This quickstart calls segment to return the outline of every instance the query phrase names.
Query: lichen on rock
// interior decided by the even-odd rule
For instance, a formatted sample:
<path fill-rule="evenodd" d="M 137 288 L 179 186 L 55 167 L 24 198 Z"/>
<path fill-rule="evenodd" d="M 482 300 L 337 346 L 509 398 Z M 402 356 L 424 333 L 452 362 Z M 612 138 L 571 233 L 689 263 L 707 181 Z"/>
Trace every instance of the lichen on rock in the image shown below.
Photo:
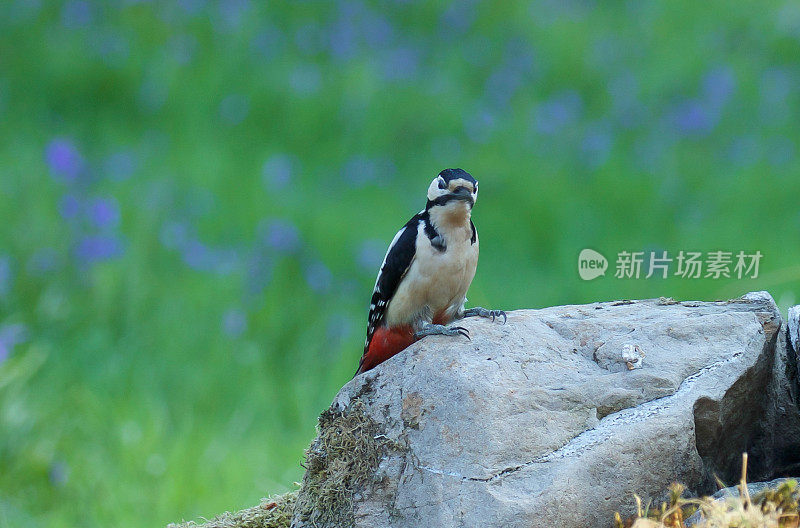
<path fill-rule="evenodd" d="M 389 451 L 400 451 L 402 446 L 386 437 L 380 425 L 365 412 L 365 403 L 358 397 L 342 410 L 338 410 L 333 406 L 322 413 L 319 419 L 319 434 L 306 452 L 305 459 L 306 470 L 295 511 L 294 527 L 310 526 L 349 527 L 354 525 L 354 497 L 373 484 L 380 463 Z"/>

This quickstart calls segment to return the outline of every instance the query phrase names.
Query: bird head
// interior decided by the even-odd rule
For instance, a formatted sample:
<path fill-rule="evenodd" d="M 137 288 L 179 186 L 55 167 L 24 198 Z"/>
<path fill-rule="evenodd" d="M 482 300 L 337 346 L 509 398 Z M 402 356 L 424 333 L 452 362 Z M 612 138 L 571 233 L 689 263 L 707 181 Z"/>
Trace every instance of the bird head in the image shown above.
<path fill-rule="evenodd" d="M 438 206 L 453 207 L 463 207 L 465 204 L 470 210 L 477 200 L 478 188 L 478 182 L 470 174 L 463 170 L 457 168 L 455 169 L 446 169 L 440 172 L 437 177 L 433 179 L 428 189 L 427 196 L 428 201 L 426 209 Z"/>

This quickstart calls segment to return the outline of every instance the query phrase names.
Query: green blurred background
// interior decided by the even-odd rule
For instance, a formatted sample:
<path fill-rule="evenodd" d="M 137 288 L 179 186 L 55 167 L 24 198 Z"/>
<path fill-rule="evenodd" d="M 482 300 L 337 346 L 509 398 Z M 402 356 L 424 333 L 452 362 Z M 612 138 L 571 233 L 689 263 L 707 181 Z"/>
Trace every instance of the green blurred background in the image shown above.
<path fill-rule="evenodd" d="M 486 2 L 260 2 L 243 0 L 87 1 L 8 0 L 0 9 L 0 526 L 156 526 L 254 505 L 262 495 L 290 490 L 302 474 L 302 452 L 314 435 L 315 419 L 355 370 L 363 342 L 367 303 L 384 250 L 398 228 L 424 204 L 426 185 L 444 167 L 463 167 L 482 182 L 474 219 L 481 236 L 481 260 L 470 294 L 471 303 L 505 310 L 612 299 L 667 296 L 712 300 L 767 288 L 784 309 L 794 303 L 800 282 L 798 143 L 800 139 L 800 5 L 793 2 L 600 1 Z M 757 279 L 614 278 L 613 267 L 618 251 L 762 251 Z M 598 250 L 610 259 L 611 272 L 589 283 L 578 278 L 576 257 L 583 247 Z"/>

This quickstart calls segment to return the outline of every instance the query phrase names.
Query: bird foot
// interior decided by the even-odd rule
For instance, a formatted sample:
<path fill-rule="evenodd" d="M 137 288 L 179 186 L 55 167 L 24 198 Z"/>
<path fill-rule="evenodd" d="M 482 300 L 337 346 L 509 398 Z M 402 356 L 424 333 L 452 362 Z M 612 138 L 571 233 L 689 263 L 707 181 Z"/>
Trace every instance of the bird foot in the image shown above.
<path fill-rule="evenodd" d="M 415 333 L 414 336 L 417 340 L 429 335 L 442 335 L 453 336 L 460 335 L 470 339 L 469 332 L 466 328 L 458 326 L 449 327 L 447 326 L 436 324 L 427 324 Z"/>
<path fill-rule="evenodd" d="M 505 324 L 507 320 L 507 316 L 505 311 L 499 310 L 490 310 L 480 307 L 476 307 L 465 310 L 463 317 L 467 317 L 476 316 L 486 318 L 490 318 L 493 322 L 497 319 L 501 317 L 503 318 L 503 324 Z"/>

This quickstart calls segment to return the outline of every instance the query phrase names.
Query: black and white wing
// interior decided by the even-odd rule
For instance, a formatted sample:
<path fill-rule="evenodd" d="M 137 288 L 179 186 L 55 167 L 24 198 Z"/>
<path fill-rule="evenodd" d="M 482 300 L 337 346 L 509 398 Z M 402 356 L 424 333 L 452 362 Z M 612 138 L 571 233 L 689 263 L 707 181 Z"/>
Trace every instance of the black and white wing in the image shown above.
<path fill-rule="evenodd" d="M 366 339 L 364 352 L 366 353 L 376 328 L 383 322 L 387 306 L 394 295 L 401 281 L 407 272 L 414 258 L 416 250 L 416 242 L 419 226 L 422 221 L 421 212 L 407 222 L 394 237 L 388 249 L 378 275 L 375 285 L 370 304 Z"/>

